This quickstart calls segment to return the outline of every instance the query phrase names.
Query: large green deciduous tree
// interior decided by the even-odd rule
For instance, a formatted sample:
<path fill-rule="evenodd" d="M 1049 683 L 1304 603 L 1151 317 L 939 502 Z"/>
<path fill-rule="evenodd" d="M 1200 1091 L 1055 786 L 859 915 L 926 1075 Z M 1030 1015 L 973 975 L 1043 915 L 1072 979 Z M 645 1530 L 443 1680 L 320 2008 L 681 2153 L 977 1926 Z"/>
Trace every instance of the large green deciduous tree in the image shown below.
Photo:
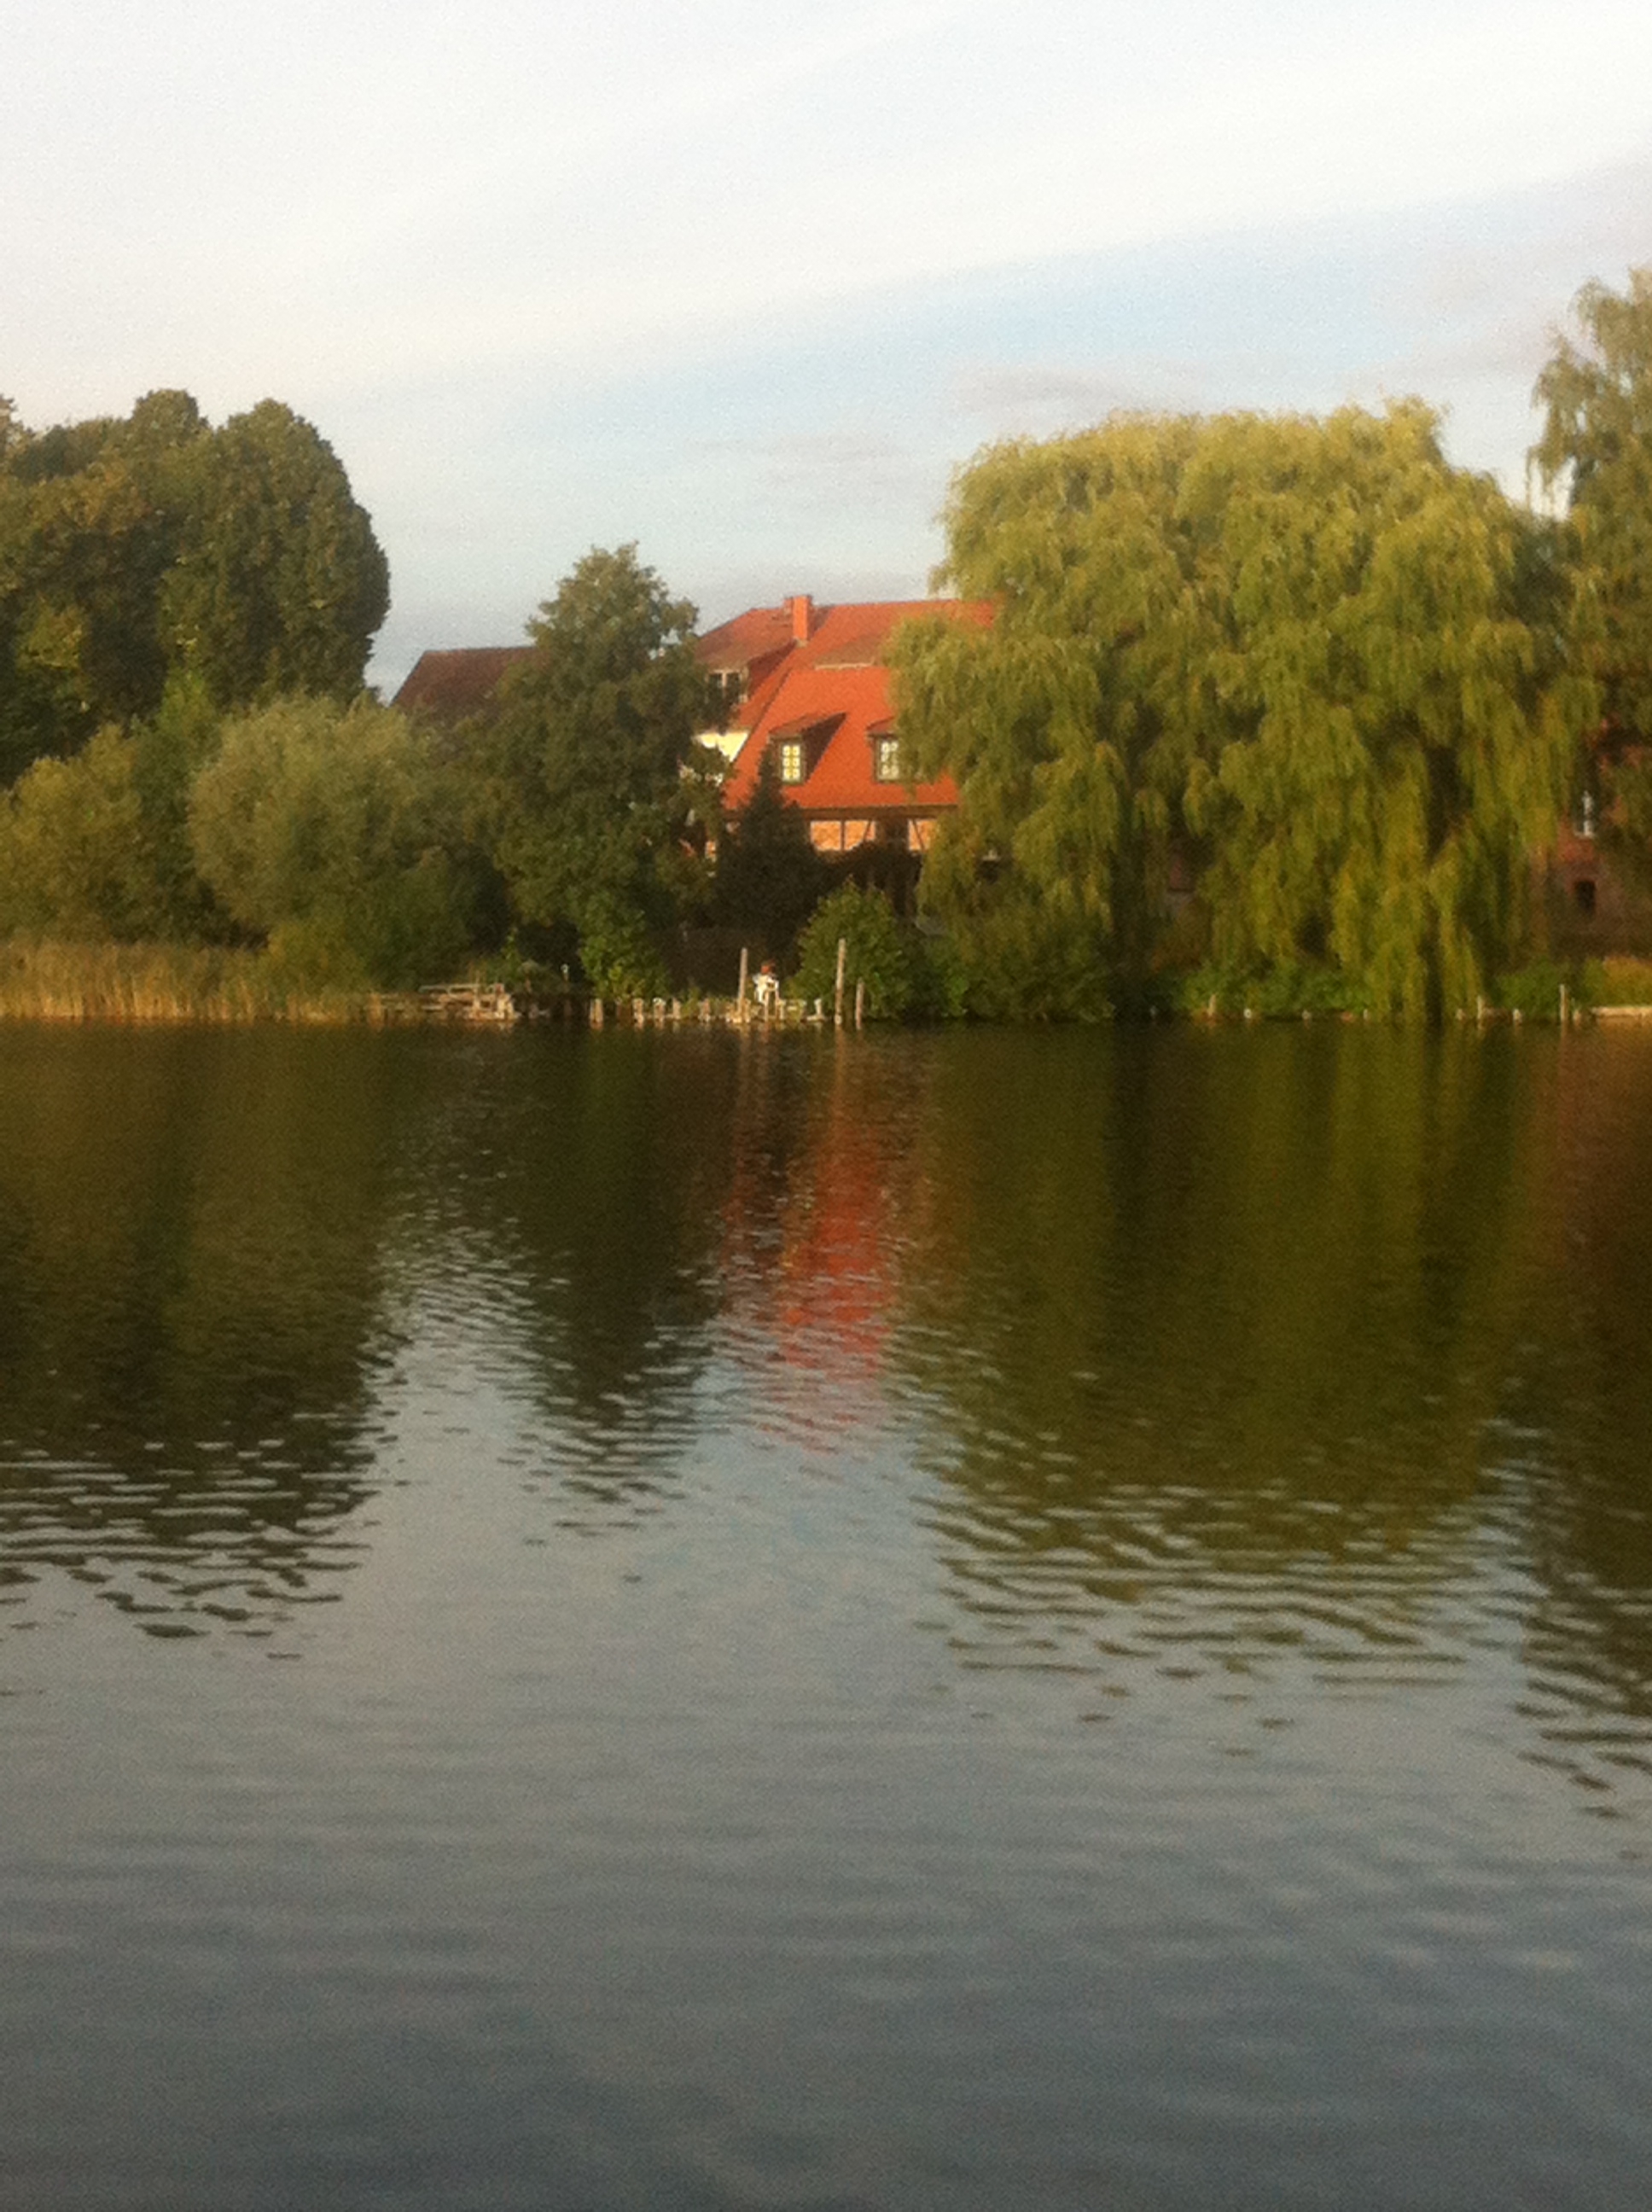
<path fill-rule="evenodd" d="M 1576 705 L 1563 678 L 1562 590 L 1543 530 L 1483 478 L 1446 464 L 1431 412 L 1412 401 L 1377 416 L 1350 408 L 1328 417 L 1120 417 L 1077 436 L 988 448 L 956 479 L 946 514 L 948 580 L 999 605 L 990 630 L 934 621 L 908 626 L 894 647 L 901 727 L 921 773 L 951 772 L 963 801 L 926 866 L 925 899 L 951 923 L 987 1004 L 997 1011 L 1079 1012 L 1140 981 L 1156 960 L 1203 949 L 1234 975 L 1330 966 L 1376 1007 L 1412 1012 L 1465 997 L 1521 943 L 1532 852 L 1550 832 L 1570 760 Z M 1167 894 L 1178 871 L 1196 879 L 1193 921 L 1169 940 Z"/>
<path fill-rule="evenodd" d="M 189 678 L 222 711 L 298 688 L 348 697 L 361 684 L 368 645 L 388 604 L 386 562 L 336 457 L 310 426 L 270 401 L 212 431 L 187 393 L 159 391 L 138 401 L 127 418 L 102 417 L 31 434 L 0 407 L 0 780 L 9 781 L 41 753 L 70 753 L 102 724 L 155 714 L 169 683 Z"/>
<path fill-rule="evenodd" d="M 266 400 L 245 415 L 231 418 L 212 438 L 177 560 L 167 576 L 160 611 L 171 658 L 198 672 L 216 704 L 228 708 L 300 692 L 347 699 L 360 687 L 370 644 L 388 609 L 388 568 L 367 514 L 353 497 L 346 474 L 330 445 L 306 422 L 276 401 Z"/>
<path fill-rule="evenodd" d="M 659 933 L 679 913 L 692 873 L 688 842 L 704 830 L 710 794 L 695 774 L 695 734 L 708 717 L 707 681 L 694 653 L 694 606 L 670 597 L 659 576 L 628 546 L 586 554 L 528 626 L 535 652 L 507 678 L 497 708 L 473 743 L 483 787 L 489 842 L 521 921 L 577 933 L 579 957 L 592 984 L 608 993 L 653 988 L 660 980 Z"/>

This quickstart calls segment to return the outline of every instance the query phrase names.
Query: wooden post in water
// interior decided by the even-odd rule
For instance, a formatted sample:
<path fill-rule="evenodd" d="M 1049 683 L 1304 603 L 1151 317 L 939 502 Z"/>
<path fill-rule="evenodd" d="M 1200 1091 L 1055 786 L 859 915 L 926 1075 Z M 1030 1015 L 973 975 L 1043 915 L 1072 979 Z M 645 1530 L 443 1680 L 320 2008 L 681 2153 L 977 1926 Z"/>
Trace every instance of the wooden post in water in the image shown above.
<path fill-rule="evenodd" d="M 603 1001 L 599 996 L 590 1001 L 590 1025 L 593 1028 L 599 1029 L 604 1026 L 604 1009 Z"/>
<path fill-rule="evenodd" d="M 839 1028 L 843 1027 L 847 956 L 847 939 L 840 938 L 837 947 L 835 996 L 835 1025 Z"/>
<path fill-rule="evenodd" d="M 1569 1012 L 1569 997 L 1567 986 L 1563 982 L 1559 988 L 1559 1022 L 1564 1030 L 1568 1023 Z"/>
<path fill-rule="evenodd" d="M 864 1020 L 865 992 L 864 976 L 856 980 L 854 1006 L 854 1026 L 858 1031 L 864 1027 Z"/>
<path fill-rule="evenodd" d="M 741 948 L 737 1000 L 737 1020 L 743 1021 L 744 1018 L 749 981 L 749 948 L 743 945 Z"/>

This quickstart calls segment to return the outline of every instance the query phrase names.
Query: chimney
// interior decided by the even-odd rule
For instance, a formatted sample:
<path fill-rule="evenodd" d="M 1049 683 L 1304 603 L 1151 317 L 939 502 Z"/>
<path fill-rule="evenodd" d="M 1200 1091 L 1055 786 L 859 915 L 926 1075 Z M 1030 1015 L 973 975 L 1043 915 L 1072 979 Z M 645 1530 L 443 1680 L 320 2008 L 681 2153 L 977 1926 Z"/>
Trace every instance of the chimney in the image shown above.
<path fill-rule="evenodd" d="M 807 643 L 811 635 L 814 612 L 811 596 L 807 594 L 792 596 L 788 602 L 793 641 L 799 644 Z"/>

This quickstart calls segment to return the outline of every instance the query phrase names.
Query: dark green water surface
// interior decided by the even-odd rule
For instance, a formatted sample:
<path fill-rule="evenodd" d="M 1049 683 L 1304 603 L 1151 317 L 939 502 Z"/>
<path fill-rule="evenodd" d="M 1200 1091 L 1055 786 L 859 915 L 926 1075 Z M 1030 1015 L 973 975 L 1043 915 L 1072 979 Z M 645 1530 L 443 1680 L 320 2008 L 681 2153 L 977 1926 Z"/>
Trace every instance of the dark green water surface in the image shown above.
<path fill-rule="evenodd" d="M 0 1028 L 0 2205 L 22 2212 L 495 2212 L 752 2207 L 1582 2212 L 1652 2200 L 1652 1035 L 1310 1028 L 916 1036 L 81 1032 Z"/>

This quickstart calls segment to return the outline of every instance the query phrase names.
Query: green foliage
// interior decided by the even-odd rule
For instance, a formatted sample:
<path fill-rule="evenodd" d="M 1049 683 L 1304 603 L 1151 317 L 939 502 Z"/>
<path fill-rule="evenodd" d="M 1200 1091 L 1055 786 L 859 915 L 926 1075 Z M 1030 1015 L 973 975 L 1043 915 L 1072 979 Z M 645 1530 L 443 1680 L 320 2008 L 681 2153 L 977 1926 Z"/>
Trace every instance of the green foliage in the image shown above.
<path fill-rule="evenodd" d="M 852 1012 L 856 983 L 865 981 L 867 1015 L 882 1019 L 938 1018 L 963 1012 L 963 977 L 949 947 L 927 939 L 911 924 L 902 921 L 884 893 L 847 882 L 820 902 L 798 941 L 799 962 L 792 988 L 805 1000 L 823 1000 L 829 1009 L 835 998 L 838 944 L 846 943 L 846 1014 Z"/>
<path fill-rule="evenodd" d="M 727 925 L 756 933 L 765 955 L 783 964 L 790 959 L 799 931 L 826 890 L 831 870 L 813 847 L 805 817 L 782 798 L 776 752 L 772 746 L 763 755 L 753 794 L 739 814 L 725 823 L 718 849 L 715 890 L 717 916 Z"/>
<path fill-rule="evenodd" d="M 226 917 L 197 871 L 189 828 L 189 803 L 195 779 L 218 749 L 222 722 L 197 678 L 185 672 L 170 678 L 155 714 L 131 725 L 132 772 L 148 841 L 148 854 L 161 933 L 169 938 L 211 939 L 226 934 Z"/>
<path fill-rule="evenodd" d="M 168 921 L 155 835 L 142 805 L 137 747 L 112 726 L 96 732 L 75 758 L 38 760 L 0 803 L 0 930 L 50 932 L 66 938 L 125 942 L 166 933 Z"/>
<path fill-rule="evenodd" d="M 714 800 L 695 777 L 694 734 L 707 714 L 707 682 L 693 652 L 694 607 L 670 598 L 660 579 L 629 546 L 586 554 L 529 626 L 535 653 L 506 681 L 499 707 L 467 747 L 476 780 L 477 811 L 520 923 L 576 930 L 580 959 L 593 988 L 609 995 L 663 989 L 662 933 L 697 895 L 700 866 L 691 855 L 714 817 Z"/>
<path fill-rule="evenodd" d="M 1207 963 L 1175 978 L 1170 1002 L 1181 1012 L 1198 1014 L 1208 1011 L 1213 1000 L 1217 1012 L 1230 1015 L 1249 1012 L 1269 1018 L 1303 1014 L 1366 1013 L 1374 1011 L 1371 995 L 1359 982 L 1336 969 L 1324 965 L 1281 963 L 1248 974 Z"/>
<path fill-rule="evenodd" d="M 1584 962 L 1577 973 L 1577 994 L 1581 1003 L 1592 1006 L 1652 1006 L 1652 962 L 1627 957 L 1612 957 Z"/>
<path fill-rule="evenodd" d="M 459 831 L 458 793 L 426 740 L 399 713 L 363 699 L 344 711 L 328 700 L 298 697 L 247 713 L 226 725 L 218 752 L 197 777 L 189 805 L 189 829 L 197 867 L 228 915 L 246 930 L 266 938 L 282 970 L 308 984 L 404 986 L 443 978 L 463 957 L 470 941 L 475 894 Z"/>
<path fill-rule="evenodd" d="M 964 817 L 944 823 L 926 860 L 919 890 L 926 915 L 940 917 L 951 953 L 962 981 L 958 988 L 969 1013 L 990 1020 L 1096 1020 L 1114 1012 L 1119 988 L 1114 945 L 1100 917 L 1075 911 L 1059 885 L 1047 886 L 1026 872 L 1004 870 Z"/>
<path fill-rule="evenodd" d="M 1584 286 L 1573 304 L 1579 340 L 1558 337 L 1534 394 L 1546 413 L 1533 459 L 1546 487 L 1566 494 L 1570 524 L 1567 544 L 1576 591 L 1576 637 L 1580 653 L 1600 687 L 1600 706 L 1611 727 L 1623 733 L 1652 739 L 1652 269 L 1632 269 L 1626 292 L 1619 295 L 1598 282 Z"/>
<path fill-rule="evenodd" d="M 300 691 L 348 701 L 360 688 L 370 644 L 388 609 L 388 565 L 333 450 L 308 423 L 276 401 L 265 400 L 246 415 L 231 418 L 210 441 L 178 559 L 166 578 L 160 613 L 170 657 L 197 673 L 215 702 L 222 709 Z"/>
<path fill-rule="evenodd" d="M 1146 988 L 1168 927 L 1167 890 L 1176 863 L 1195 871 L 1215 963 L 1235 975 L 1332 968 L 1379 1008 L 1417 1012 L 1473 990 L 1524 938 L 1529 853 L 1549 836 L 1569 772 L 1578 697 L 1563 679 L 1563 587 L 1542 532 L 1485 479 L 1447 465 L 1430 410 L 1411 401 L 1377 416 L 1351 408 L 1329 417 L 1116 418 L 1078 437 L 991 447 L 956 479 L 947 512 L 947 575 L 964 593 L 999 603 L 991 630 L 937 620 L 907 626 L 894 646 L 901 724 L 921 774 L 952 773 L 963 799 L 925 873 L 925 903 L 945 920 L 993 1011 L 1076 1014 Z"/>
<path fill-rule="evenodd" d="M 70 753 L 102 723 L 155 714 L 168 684 L 192 670 L 220 710 L 301 686 L 347 696 L 359 687 L 369 641 L 388 604 L 386 562 L 336 458 L 309 426 L 272 401 L 212 431 L 187 393 L 158 391 L 137 402 L 129 418 L 98 418 L 32 434 L 5 408 L 0 434 L 0 780 L 9 781 L 41 753 Z"/>
<path fill-rule="evenodd" d="M 1528 1019 L 1558 1021 L 1561 991 L 1566 989 L 1571 1005 L 1590 1003 L 1580 967 L 1540 960 L 1499 976 L 1491 997 L 1497 1006 Z"/>

